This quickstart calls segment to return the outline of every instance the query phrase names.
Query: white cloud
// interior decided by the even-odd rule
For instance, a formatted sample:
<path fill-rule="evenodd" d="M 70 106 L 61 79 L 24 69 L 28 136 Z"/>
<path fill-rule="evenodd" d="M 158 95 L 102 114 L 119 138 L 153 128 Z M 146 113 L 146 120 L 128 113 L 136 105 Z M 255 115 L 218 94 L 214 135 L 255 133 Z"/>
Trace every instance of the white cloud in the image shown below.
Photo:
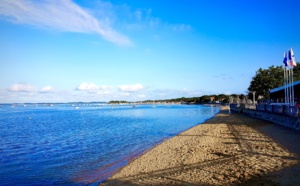
<path fill-rule="evenodd" d="M 133 11 L 127 9 L 122 11 L 126 11 L 125 15 L 127 15 L 127 18 L 125 23 L 125 27 L 129 30 L 140 30 L 159 29 L 163 29 L 168 31 L 179 32 L 183 32 L 192 30 L 192 26 L 187 24 L 179 23 L 169 23 L 164 21 L 157 17 L 152 16 L 152 10 L 150 9 L 140 9 Z"/>
<path fill-rule="evenodd" d="M 31 84 L 23 83 L 15 84 L 6 89 L 0 89 L 0 103 L 30 102 L 59 102 L 82 101 L 100 101 L 121 100 L 136 101 L 150 99 L 154 100 L 159 99 L 166 99 L 184 97 L 195 97 L 205 95 L 213 94 L 213 92 L 209 92 L 198 89 L 191 89 L 187 88 L 177 89 L 153 89 L 153 87 L 145 87 L 141 84 L 123 85 L 117 87 L 107 86 L 106 85 L 100 86 L 96 84 L 92 83 L 82 82 L 74 89 L 78 91 L 70 90 L 60 90 L 55 88 L 51 86 L 45 86 L 40 88 L 36 88 Z"/>
<path fill-rule="evenodd" d="M 78 87 L 77 85 L 76 90 L 83 91 L 95 91 L 99 90 L 99 87 L 96 85 L 92 83 L 88 83 L 85 82 L 81 83 Z"/>
<path fill-rule="evenodd" d="M 7 90 L 13 92 L 33 92 L 35 90 L 33 85 L 24 83 L 18 83 L 20 84 L 15 84 L 9 87 Z"/>
<path fill-rule="evenodd" d="M 42 93 L 46 93 L 53 92 L 54 88 L 51 86 L 47 86 L 43 87 L 40 91 Z"/>
<path fill-rule="evenodd" d="M 108 90 L 112 87 L 104 85 L 100 86 L 99 86 L 93 83 L 89 83 L 83 82 L 81 84 L 77 86 L 75 90 L 82 91 L 93 92 L 102 91 L 102 90 L 107 93 L 107 89 Z"/>
<path fill-rule="evenodd" d="M 45 0 L 41 0 L 37 1 L 33 0 L 2 0 L 0 4 L 0 15 L 10 21 L 15 23 L 22 24 L 26 24 L 34 26 L 40 28 L 44 28 L 51 29 L 68 32 L 95 33 L 101 35 L 105 39 L 116 44 L 121 45 L 132 45 L 131 41 L 125 36 L 121 35 L 110 26 L 110 21 L 106 18 L 101 20 L 97 20 L 93 15 L 70 0 L 57 0 L 53 1 Z M 106 11 L 100 9 L 99 11 Z"/>
<path fill-rule="evenodd" d="M 123 85 L 119 86 L 119 90 L 125 92 L 136 92 L 142 90 L 144 88 L 143 85 L 139 84 L 134 84 L 136 85 Z"/>

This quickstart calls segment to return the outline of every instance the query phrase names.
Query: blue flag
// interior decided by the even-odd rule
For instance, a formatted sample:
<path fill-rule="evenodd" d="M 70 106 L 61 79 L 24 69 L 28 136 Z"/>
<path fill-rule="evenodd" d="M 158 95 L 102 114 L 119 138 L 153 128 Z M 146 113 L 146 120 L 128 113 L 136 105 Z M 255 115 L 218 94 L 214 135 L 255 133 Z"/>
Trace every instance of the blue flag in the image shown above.
<path fill-rule="evenodd" d="M 287 53 L 285 51 L 284 56 L 283 62 L 286 67 L 288 66 L 287 59 Z"/>

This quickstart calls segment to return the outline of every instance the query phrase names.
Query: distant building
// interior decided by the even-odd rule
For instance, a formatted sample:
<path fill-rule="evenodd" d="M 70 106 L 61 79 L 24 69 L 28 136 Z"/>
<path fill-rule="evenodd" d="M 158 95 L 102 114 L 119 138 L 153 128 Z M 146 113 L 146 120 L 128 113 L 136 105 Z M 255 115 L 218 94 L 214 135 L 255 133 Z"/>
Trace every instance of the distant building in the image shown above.
<path fill-rule="evenodd" d="M 285 86 L 280 86 L 282 87 L 275 88 L 270 90 L 270 98 L 272 102 L 279 103 L 283 103 L 285 102 L 284 98 L 285 100 Z M 300 103 L 300 80 L 297 81 L 293 83 L 294 87 L 294 93 L 295 103 Z"/>

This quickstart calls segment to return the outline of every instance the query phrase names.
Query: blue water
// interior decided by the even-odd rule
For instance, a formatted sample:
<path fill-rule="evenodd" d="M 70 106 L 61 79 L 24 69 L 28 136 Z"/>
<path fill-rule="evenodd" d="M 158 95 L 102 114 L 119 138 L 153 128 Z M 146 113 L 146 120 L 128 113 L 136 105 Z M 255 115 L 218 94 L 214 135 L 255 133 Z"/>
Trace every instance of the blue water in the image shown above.
<path fill-rule="evenodd" d="M 27 104 L 26 107 L 19 105 L 12 107 L 12 105 L 0 105 L 0 185 L 84 185 L 92 183 L 98 183 L 104 180 L 121 167 L 127 164 L 130 160 L 159 143 L 212 117 L 219 111 L 219 107 L 215 107 L 196 105 L 138 105 L 134 108 L 129 105 L 121 105 L 112 107 L 108 105 L 91 104 L 89 105 L 54 104 L 53 106 Z"/>

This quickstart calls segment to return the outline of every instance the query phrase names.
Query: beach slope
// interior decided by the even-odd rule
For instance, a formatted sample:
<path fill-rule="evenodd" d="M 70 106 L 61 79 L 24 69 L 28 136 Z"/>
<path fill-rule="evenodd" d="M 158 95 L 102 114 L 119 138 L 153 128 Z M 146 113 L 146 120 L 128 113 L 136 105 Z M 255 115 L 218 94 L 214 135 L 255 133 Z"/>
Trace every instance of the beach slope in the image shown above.
<path fill-rule="evenodd" d="M 226 107 L 222 107 L 221 111 L 214 117 L 204 123 L 190 129 L 160 144 L 133 161 L 114 175 L 100 185 L 300 185 L 300 133 L 268 122 L 252 118 L 236 113 L 229 113 Z"/>

